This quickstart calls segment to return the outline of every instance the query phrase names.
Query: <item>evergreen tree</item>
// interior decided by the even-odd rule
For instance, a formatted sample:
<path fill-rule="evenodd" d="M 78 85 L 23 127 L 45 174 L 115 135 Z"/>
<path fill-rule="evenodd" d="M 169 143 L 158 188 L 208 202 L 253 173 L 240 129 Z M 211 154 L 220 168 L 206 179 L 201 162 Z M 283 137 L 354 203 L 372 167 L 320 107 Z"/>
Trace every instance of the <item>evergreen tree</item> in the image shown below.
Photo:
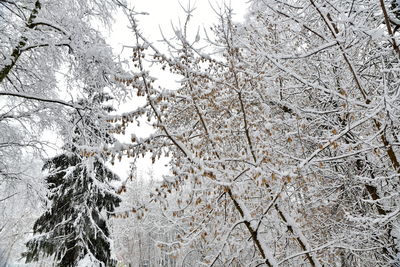
<path fill-rule="evenodd" d="M 101 122 L 106 123 L 93 113 L 94 109 L 90 108 L 87 114 L 73 114 L 73 132 L 71 142 L 63 147 L 65 152 L 48 160 L 44 165 L 43 170 L 48 171 L 46 179 L 50 192 L 48 197 L 51 207 L 35 222 L 33 231 L 36 236 L 27 243 L 28 251 L 24 254 L 27 262 L 37 261 L 43 256 L 53 256 L 58 266 L 75 266 L 82 260 L 89 260 L 94 266 L 115 266 L 116 261 L 112 259 L 110 248 L 110 234 L 107 224 L 107 216 L 120 203 L 120 199 L 108 182 L 118 180 L 118 176 L 105 166 L 105 158 L 99 153 L 82 151 L 82 147 L 100 147 L 105 144 L 112 142 L 112 137 L 107 133 L 107 129 Z M 104 94 L 91 100 L 95 103 L 100 103 L 104 101 Z M 103 111 L 111 109 L 102 107 Z"/>

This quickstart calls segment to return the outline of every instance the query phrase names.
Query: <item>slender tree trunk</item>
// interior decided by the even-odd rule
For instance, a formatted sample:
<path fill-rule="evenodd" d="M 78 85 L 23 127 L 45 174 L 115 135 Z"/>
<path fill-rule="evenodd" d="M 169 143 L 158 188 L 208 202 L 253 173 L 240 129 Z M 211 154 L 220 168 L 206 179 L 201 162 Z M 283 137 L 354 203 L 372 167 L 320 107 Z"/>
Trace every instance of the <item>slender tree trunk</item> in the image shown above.
<path fill-rule="evenodd" d="M 4 80 L 15 65 L 18 59 L 21 55 L 23 51 L 23 49 L 26 45 L 28 41 L 28 38 L 23 34 L 20 38 L 20 40 L 17 45 L 13 50 L 6 65 L 0 70 L 0 84 Z M 31 30 L 34 26 L 33 22 L 36 17 L 37 17 L 38 13 L 41 8 L 41 4 L 39 0 L 35 1 L 35 6 L 31 12 L 29 17 L 26 23 L 26 27 Z"/>

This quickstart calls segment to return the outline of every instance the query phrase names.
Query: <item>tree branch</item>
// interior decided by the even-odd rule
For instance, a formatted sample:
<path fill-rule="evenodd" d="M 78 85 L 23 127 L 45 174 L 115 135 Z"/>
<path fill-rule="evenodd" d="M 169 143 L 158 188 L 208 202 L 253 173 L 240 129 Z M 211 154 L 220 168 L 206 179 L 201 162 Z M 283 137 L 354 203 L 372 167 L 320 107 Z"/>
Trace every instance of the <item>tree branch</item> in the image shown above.
<path fill-rule="evenodd" d="M 80 110 L 87 109 L 87 107 L 85 107 L 71 103 L 60 100 L 54 99 L 48 99 L 35 96 L 27 94 L 16 93 L 12 92 L 5 92 L 0 91 L 0 96 L 9 96 L 22 98 L 39 101 L 43 102 L 54 103 L 60 104 L 66 106 Z"/>

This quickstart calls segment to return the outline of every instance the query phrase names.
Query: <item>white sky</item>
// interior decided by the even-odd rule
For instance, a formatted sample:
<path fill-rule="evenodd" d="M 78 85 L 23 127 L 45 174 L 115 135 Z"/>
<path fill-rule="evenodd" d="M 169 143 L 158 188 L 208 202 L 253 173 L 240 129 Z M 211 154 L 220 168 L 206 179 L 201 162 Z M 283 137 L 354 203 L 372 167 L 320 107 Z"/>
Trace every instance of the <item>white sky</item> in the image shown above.
<path fill-rule="evenodd" d="M 171 24 L 178 25 L 180 20 L 184 22 L 186 15 L 182 7 L 186 8 L 189 4 L 196 8 L 191 19 L 191 24 L 196 31 L 198 26 L 208 28 L 212 24 L 217 22 L 217 17 L 213 9 L 217 10 L 223 6 L 223 0 L 138 0 L 130 0 L 132 7 L 138 12 L 145 12 L 149 14 L 138 16 L 139 22 L 139 26 L 146 37 L 152 40 L 161 40 L 160 27 L 166 36 L 172 36 Z M 124 44 L 131 44 L 133 41 L 132 35 L 129 34 L 130 31 L 127 27 L 128 21 L 121 12 L 117 17 L 115 25 L 113 28 L 110 41 L 114 48 L 120 47 Z M 242 21 L 244 17 L 247 7 L 246 0 L 225 0 L 233 10 L 234 15 L 233 17 L 234 21 Z"/>
<path fill-rule="evenodd" d="M 205 39 L 204 29 L 209 30 L 210 26 L 218 21 L 217 16 L 213 8 L 218 11 L 223 5 L 223 0 L 131 0 L 131 6 L 138 12 L 145 12 L 149 15 L 141 15 L 136 18 L 139 20 L 139 27 L 148 40 L 154 42 L 162 40 L 161 30 L 166 38 L 173 36 L 172 24 L 178 26 L 180 22 L 185 23 L 186 15 L 182 7 L 187 8 L 189 3 L 195 9 L 190 20 L 190 25 L 188 35 L 194 37 L 197 33 L 197 31 L 200 27 L 200 37 Z M 122 12 L 116 16 L 116 21 L 110 33 L 109 42 L 112 46 L 116 54 L 120 55 L 122 59 L 129 59 L 130 53 L 129 49 L 123 49 L 123 45 L 130 46 L 135 46 L 134 36 L 129 28 L 129 21 Z M 168 159 L 162 159 L 152 166 L 150 158 L 137 160 L 138 175 L 148 173 L 148 169 L 152 168 L 156 178 L 160 179 L 163 174 L 167 174 L 168 170 L 166 166 Z M 226 1 L 233 10 L 233 20 L 238 22 L 243 21 L 247 7 L 246 0 L 232 0 Z M 123 179 L 127 176 L 130 159 L 124 158 L 121 163 L 116 162 L 115 166 L 112 169 Z M 152 132 L 152 128 L 144 122 L 140 127 L 132 126 L 131 129 L 138 137 L 144 137 Z M 144 103 L 139 99 L 133 99 L 119 108 L 121 112 L 129 111 Z M 164 82 L 170 84 L 174 84 L 173 77 L 169 77 L 162 73 L 152 73 L 152 76 L 162 76 Z M 130 142 L 130 133 L 123 137 L 118 137 L 121 142 Z"/>

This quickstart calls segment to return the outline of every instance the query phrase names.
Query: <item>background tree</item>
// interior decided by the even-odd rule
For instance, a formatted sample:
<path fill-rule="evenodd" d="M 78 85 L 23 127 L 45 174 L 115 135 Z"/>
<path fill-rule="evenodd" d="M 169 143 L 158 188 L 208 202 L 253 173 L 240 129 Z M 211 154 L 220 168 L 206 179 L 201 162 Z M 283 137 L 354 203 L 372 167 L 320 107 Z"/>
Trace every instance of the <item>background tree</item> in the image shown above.
<path fill-rule="evenodd" d="M 136 168 L 132 163 L 130 173 L 130 177 L 121 193 L 122 203 L 115 212 L 112 222 L 113 228 L 112 235 L 114 242 L 117 259 L 122 263 L 128 266 L 179 266 L 181 256 L 176 249 L 172 250 L 168 248 L 168 244 L 174 240 L 175 235 L 179 230 L 169 219 L 164 213 L 164 209 L 152 200 L 150 193 L 163 182 L 153 175 L 155 174 L 150 169 L 145 173 L 141 172 L 137 173 Z M 186 260 L 188 264 L 195 263 L 190 261 Z"/>

